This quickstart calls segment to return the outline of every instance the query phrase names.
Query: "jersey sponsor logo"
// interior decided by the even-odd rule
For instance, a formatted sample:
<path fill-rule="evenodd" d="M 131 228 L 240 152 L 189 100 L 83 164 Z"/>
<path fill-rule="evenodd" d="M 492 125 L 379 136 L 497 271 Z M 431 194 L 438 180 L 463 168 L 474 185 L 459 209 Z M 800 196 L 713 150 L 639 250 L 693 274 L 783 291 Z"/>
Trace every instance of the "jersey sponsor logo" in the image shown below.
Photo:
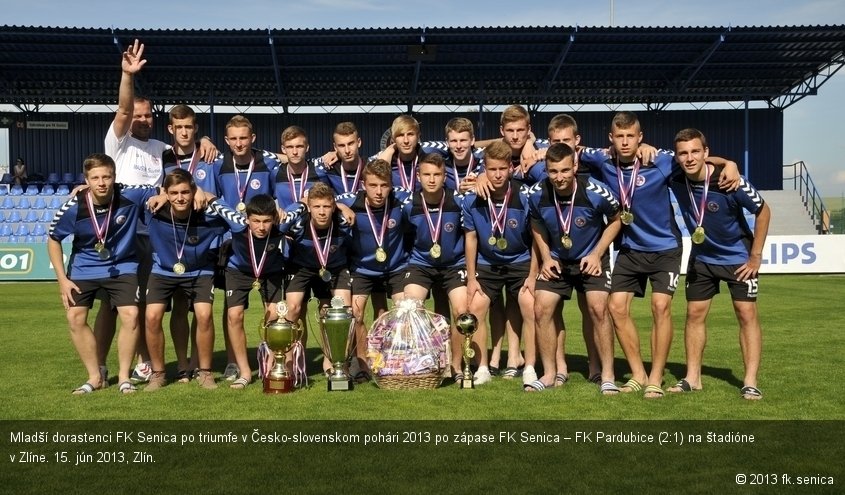
<path fill-rule="evenodd" d="M 395 228 L 397 224 L 395 219 L 391 218 L 390 218 L 388 222 L 388 228 L 391 229 Z"/>
<path fill-rule="evenodd" d="M 453 223 L 449 222 L 447 222 L 443 227 L 446 232 L 450 232 L 454 231 L 455 227 L 455 226 Z"/>
<path fill-rule="evenodd" d="M 639 187 L 643 186 L 646 182 L 646 178 L 641 175 L 638 175 L 636 182 L 636 186 Z"/>
<path fill-rule="evenodd" d="M 257 190 L 261 187 L 261 183 L 260 180 L 256 179 L 252 179 L 250 182 L 250 186 L 253 190 Z"/>
<path fill-rule="evenodd" d="M 519 224 L 519 223 L 516 219 L 512 218 L 510 219 L 509 219 L 507 223 L 510 228 L 514 229 L 518 228 Z"/>
<path fill-rule="evenodd" d="M 125 223 L 127 219 L 128 218 L 124 215 L 120 215 L 115 218 L 115 222 L 119 225 L 121 225 Z"/>
<path fill-rule="evenodd" d="M 198 179 L 202 180 L 206 178 L 206 171 L 201 169 L 199 170 L 197 170 L 195 174 L 197 179 Z"/>
<path fill-rule="evenodd" d="M 584 227 L 586 225 L 587 221 L 584 217 L 576 217 L 574 221 L 576 226 L 580 227 Z"/>
<path fill-rule="evenodd" d="M 707 203 L 707 207 L 708 211 L 712 212 L 716 212 L 719 211 L 720 207 L 719 207 L 718 203 L 711 201 Z"/>

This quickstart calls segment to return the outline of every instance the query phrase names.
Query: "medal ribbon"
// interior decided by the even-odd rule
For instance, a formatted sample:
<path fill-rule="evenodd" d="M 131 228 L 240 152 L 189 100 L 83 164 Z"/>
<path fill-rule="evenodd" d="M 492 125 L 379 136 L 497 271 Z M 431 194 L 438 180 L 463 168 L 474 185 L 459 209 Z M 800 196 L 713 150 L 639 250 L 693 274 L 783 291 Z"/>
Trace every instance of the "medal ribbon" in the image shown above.
<path fill-rule="evenodd" d="M 436 227 L 432 220 L 431 215 L 429 211 L 427 203 L 421 193 L 422 202 L 424 215 L 425 215 L 433 243 L 438 243 L 441 229 L 442 221 L 443 208 L 445 200 L 445 191 L 442 191 L 442 196 L 440 200 L 439 206 Z"/>
<path fill-rule="evenodd" d="M 705 163 L 706 173 L 706 177 L 703 186 L 703 192 L 699 204 L 696 205 L 692 187 L 688 178 L 686 178 L 686 186 L 690 198 L 693 215 L 696 221 L 698 227 L 702 227 L 703 220 L 705 213 L 706 200 L 709 189 L 710 181 L 713 169 L 706 164 Z"/>
<path fill-rule="evenodd" d="M 247 228 L 246 235 L 248 240 L 250 260 L 254 276 L 257 281 L 259 279 L 263 271 L 267 256 L 267 246 L 269 245 L 270 235 L 269 231 L 265 241 L 265 245 L 262 251 L 262 255 L 260 260 L 257 264 L 255 253 L 253 234 Z"/>
<path fill-rule="evenodd" d="M 319 242 L 319 238 L 313 222 L 309 223 L 311 235 L 318 261 L 323 269 L 328 265 L 328 259 L 330 250 L 332 237 L 333 223 L 329 224 L 328 232 L 326 236 L 325 244 L 321 246 Z"/>
<path fill-rule="evenodd" d="M 307 162 L 303 171 L 300 175 L 300 181 L 299 194 L 297 197 L 295 186 L 295 179 L 291 172 L 289 164 L 286 168 L 286 171 L 289 183 L 289 188 L 293 202 L 297 202 L 301 200 L 305 192 L 307 184 L 308 168 Z"/>
<path fill-rule="evenodd" d="M 492 225 L 492 234 L 495 235 L 497 228 L 502 237 L 504 237 L 506 219 L 508 206 L 511 193 L 511 186 L 509 182 L 501 211 L 497 212 L 491 196 L 489 194 L 487 199 Z"/>
<path fill-rule="evenodd" d="M 177 243 L 176 226 L 176 221 L 171 208 L 170 214 L 173 231 L 174 239 L 174 243 L 176 250 L 177 258 L 177 262 L 181 262 L 182 258 L 188 235 L 189 226 L 191 217 L 192 211 L 190 211 L 187 221 L 185 225 L 185 232 L 181 246 Z"/>
<path fill-rule="evenodd" d="M 98 242 L 105 244 L 105 241 L 110 223 L 113 203 L 113 196 L 109 203 L 108 210 L 106 215 L 106 219 L 101 227 L 96 218 L 96 210 L 93 201 L 93 195 L 90 189 L 86 195 L 86 203 L 95 235 L 97 238 Z"/>
<path fill-rule="evenodd" d="M 340 167 L 340 173 L 342 180 L 344 191 L 346 193 L 352 192 L 356 192 L 359 188 L 360 175 L 363 168 L 363 160 L 359 155 L 359 159 L 354 178 L 353 183 L 351 188 L 348 187 L 348 183 L 345 170 L 342 163 Z"/>
<path fill-rule="evenodd" d="M 466 172 L 462 180 L 457 169 L 457 165 L 453 162 L 453 170 L 455 177 L 455 182 L 456 186 L 455 190 L 460 194 L 460 185 L 463 180 L 472 172 L 474 163 L 474 157 L 470 149 L 469 156 L 470 154 L 469 162 L 467 166 Z"/>
<path fill-rule="evenodd" d="M 367 201 L 365 201 L 365 206 L 369 221 L 370 227 L 372 231 L 378 247 L 382 249 L 384 238 L 389 220 L 389 216 L 390 210 L 386 203 L 384 206 L 384 212 L 383 219 L 380 230 L 380 234 L 377 233 L 374 224 L 374 219 L 372 215 L 372 212 Z"/>
<path fill-rule="evenodd" d="M 245 179 L 243 188 L 241 188 L 240 177 L 240 172 L 235 164 L 233 162 L 234 172 L 235 170 L 236 185 L 239 197 L 239 202 L 244 202 L 246 190 L 249 184 L 249 180 L 253 171 L 254 163 L 254 153 L 247 169 L 246 179 Z"/>
<path fill-rule="evenodd" d="M 190 160 L 187 171 L 193 176 L 195 170 L 198 164 L 200 156 L 198 152 L 199 148 L 195 146 L 195 148 Z M 178 167 L 182 168 L 181 160 Z"/>
<path fill-rule="evenodd" d="M 623 183 L 623 173 L 617 157 L 616 165 L 617 171 L 617 177 L 622 205 L 626 210 L 630 210 L 636 186 L 636 183 L 640 167 L 640 162 L 636 158 L 634 162 L 630 180 L 627 186 Z"/>
<path fill-rule="evenodd" d="M 401 184 L 403 188 L 407 189 L 409 191 L 413 192 L 415 183 L 416 173 L 415 173 L 419 156 L 417 153 L 411 166 L 410 177 L 406 174 L 403 161 L 397 155 L 397 166 L 399 171 Z"/>
<path fill-rule="evenodd" d="M 566 218 L 564 218 L 556 192 L 553 192 L 554 201 L 558 219 L 560 223 L 561 230 L 564 235 L 569 236 L 575 203 L 575 197 L 577 190 L 577 180 L 573 180 L 573 185 L 572 196 Z"/>

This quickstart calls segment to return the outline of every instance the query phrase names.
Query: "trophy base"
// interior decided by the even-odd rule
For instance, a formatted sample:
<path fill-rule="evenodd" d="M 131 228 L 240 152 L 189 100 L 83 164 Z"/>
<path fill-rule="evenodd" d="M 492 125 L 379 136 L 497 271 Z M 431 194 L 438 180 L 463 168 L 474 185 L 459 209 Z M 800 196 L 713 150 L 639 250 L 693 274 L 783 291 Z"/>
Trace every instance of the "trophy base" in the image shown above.
<path fill-rule="evenodd" d="M 471 375 L 469 379 L 465 378 L 461 380 L 461 384 L 460 388 L 463 390 L 464 389 L 473 389 L 475 388 L 474 384 L 474 380 L 472 376 Z"/>
<path fill-rule="evenodd" d="M 268 377 L 263 378 L 263 391 L 267 394 L 274 394 L 289 393 L 294 391 L 293 380 L 291 377 L 278 378 Z"/>
<path fill-rule="evenodd" d="M 327 383 L 327 391 L 331 392 L 334 391 L 352 391 L 354 388 L 354 384 L 353 380 L 349 379 L 343 378 L 338 379 L 330 378 Z"/>

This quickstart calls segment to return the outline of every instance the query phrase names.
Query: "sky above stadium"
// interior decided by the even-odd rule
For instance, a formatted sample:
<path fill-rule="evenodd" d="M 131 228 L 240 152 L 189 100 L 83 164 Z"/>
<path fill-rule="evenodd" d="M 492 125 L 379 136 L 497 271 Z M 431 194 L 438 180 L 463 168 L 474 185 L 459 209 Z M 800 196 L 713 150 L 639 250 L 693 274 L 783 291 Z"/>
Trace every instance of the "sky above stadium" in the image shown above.
<path fill-rule="evenodd" d="M 131 2 L 44 0 L 0 0 L 0 24 L 21 26 L 98 27 L 157 29 L 354 28 L 498 26 L 753 26 L 845 25 L 845 2 L 838 0 L 710 0 L 702 3 L 685 0 L 591 0 L 532 0 L 528 2 L 493 0 L 428 0 L 421 2 L 401 2 L 393 0 L 308 0 L 297 2 L 278 0 L 259 0 L 182 2 L 146 0 L 133 7 Z M 845 106 L 845 69 L 821 86 L 817 95 L 805 98 L 787 109 L 784 115 L 784 164 L 802 160 L 807 163 L 815 182 L 825 196 L 845 196 L 845 169 L 842 165 L 845 142 L 839 131 Z"/>

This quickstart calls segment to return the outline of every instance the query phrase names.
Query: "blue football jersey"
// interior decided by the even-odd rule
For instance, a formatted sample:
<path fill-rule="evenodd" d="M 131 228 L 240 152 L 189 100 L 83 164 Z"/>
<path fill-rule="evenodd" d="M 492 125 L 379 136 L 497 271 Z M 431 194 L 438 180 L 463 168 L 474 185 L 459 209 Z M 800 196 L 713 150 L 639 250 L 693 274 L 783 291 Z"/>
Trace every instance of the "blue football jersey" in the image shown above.
<path fill-rule="evenodd" d="M 475 231 L 478 239 L 478 256 L 477 263 L 483 265 L 503 265 L 526 262 L 530 261 L 530 251 L 532 244 L 532 238 L 530 226 L 530 211 L 528 201 L 528 188 L 522 185 L 518 181 L 510 180 L 511 193 L 506 214 L 503 218 L 504 228 L 504 234 L 498 229 L 494 230 L 494 221 L 490 211 L 488 201 L 479 197 L 475 193 L 470 193 L 465 196 L 462 207 L 464 226 L 465 231 Z M 488 242 L 490 238 L 499 238 L 504 236 L 508 246 L 503 250 Z M 502 201 L 493 203 L 497 212 L 501 212 L 504 205 Z"/>
<path fill-rule="evenodd" d="M 113 196 L 109 205 L 94 205 L 94 218 L 89 210 L 86 199 L 89 191 L 81 191 L 64 204 L 55 214 L 48 233 L 52 239 L 60 242 L 69 236 L 73 236 L 72 248 L 66 271 L 68 278 L 75 280 L 87 280 L 108 278 L 129 273 L 137 273 L 138 261 L 135 246 L 135 237 L 138 224 L 148 199 L 158 194 L 158 188 L 151 186 L 128 186 L 115 183 Z M 105 238 L 104 246 L 110 255 L 106 260 L 101 259 L 99 254 L 95 249 L 95 245 L 98 241 L 97 229 L 104 230 Z"/>
<path fill-rule="evenodd" d="M 163 186 L 164 178 L 172 169 L 179 168 L 189 171 L 194 179 L 195 184 L 204 191 L 219 196 L 213 163 L 206 163 L 199 155 L 199 143 L 196 143 L 195 152 L 197 156 L 191 155 L 177 155 L 172 147 L 168 149 L 163 153 L 162 160 L 164 173 L 162 179 Z M 222 159 L 223 154 L 219 154 L 217 159 Z"/>
<path fill-rule="evenodd" d="M 274 154 L 263 150 L 253 149 L 253 165 L 251 171 L 245 166 L 235 166 L 230 150 L 225 152 L 222 158 L 215 161 L 214 170 L 217 181 L 217 191 L 223 202 L 231 208 L 236 208 L 239 202 L 248 203 L 252 197 L 262 194 L 273 196 L 275 190 L 274 181 L 280 162 Z"/>
<path fill-rule="evenodd" d="M 318 175 L 313 162 L 308 161 L 305 169 L 299 174 L 292 173 L 287 165 L 280 166 L 276 174 L 274 182 L 274 195 L 280 208 L 285 209 L 291 205 L 299 201 L 303 201 L 306 191 L 312 187 L 316 182 L 322 182 Z"/>
<path fill-rule="evenodd" d="M 421 192 L 415 193 L 412 201 L 405 204 L 403 208 L 403 213 L 414 241 L 410 254 L 410 264 L 420 266 L 444 268 L 454 266 L 460 266 L 465 264 L 464 250 L 464 241 L 462 221 L 462 210 L 463 196 L 456 195 L 453 190 L 446 188 L 444 194 L 442 211 L 439 204 L 427 204 L 428 218 L 423 205 L 423 196 Z M 438 243 L 440 247 L 440 256 L 435 258 L 430 255 L 433 242 L 432 232 L 428 217 L 436 230 L 439 221 L 439 232 Z"/>

